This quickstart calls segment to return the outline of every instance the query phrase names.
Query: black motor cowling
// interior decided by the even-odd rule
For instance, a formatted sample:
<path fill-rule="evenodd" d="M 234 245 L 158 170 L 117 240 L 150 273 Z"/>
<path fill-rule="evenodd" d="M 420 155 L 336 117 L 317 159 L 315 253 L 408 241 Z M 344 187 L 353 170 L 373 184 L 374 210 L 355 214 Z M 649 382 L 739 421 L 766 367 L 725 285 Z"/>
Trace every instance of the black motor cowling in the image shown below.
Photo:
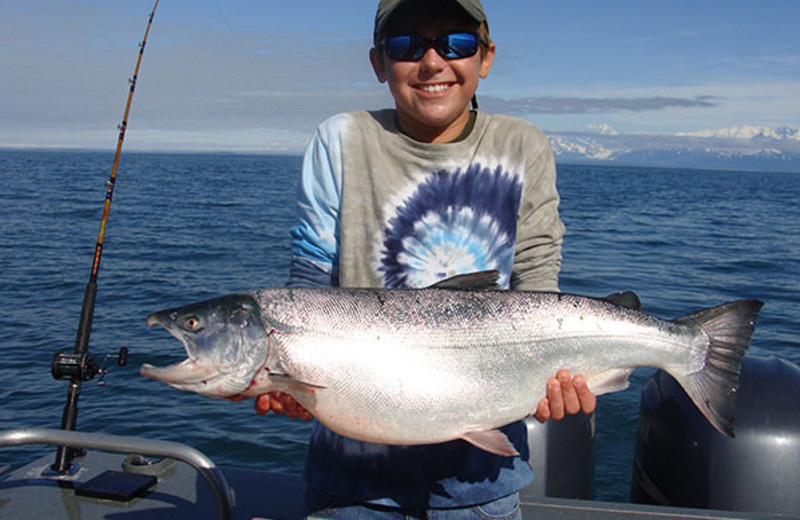
<path fill-rule="evenodd" d="M 728 438 L 717 432 L 700 413 L 676 381 L 663 371 L 657 372 L 643 387 L 631 492 L 631 500 L 638 503 L 737 511 L 762 512 L 796 515 L 800 514 L 800 494 L 797 489 L 800 478 L 800 367 L 781 359 L 746 356 L 742 365 L 734 438 Z"/>

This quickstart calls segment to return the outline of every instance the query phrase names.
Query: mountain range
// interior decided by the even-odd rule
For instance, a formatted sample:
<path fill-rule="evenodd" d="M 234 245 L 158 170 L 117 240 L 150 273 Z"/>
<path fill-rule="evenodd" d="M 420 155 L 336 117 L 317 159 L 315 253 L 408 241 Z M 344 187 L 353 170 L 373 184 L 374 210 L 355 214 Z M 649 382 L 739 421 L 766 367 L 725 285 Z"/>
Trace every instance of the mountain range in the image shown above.
<path fill-rule="evenodd" d="M 670 135 L 634 134 L 623 134 L 606 125 L 598 125 L 579 132 L 547 132 L 557 161 L 567 163 L 591 162 L 687 168 L 752 170 L 800 173 L 800 126 L 786 126 L 775 128 L 760 126 L 745 126 Z"/>

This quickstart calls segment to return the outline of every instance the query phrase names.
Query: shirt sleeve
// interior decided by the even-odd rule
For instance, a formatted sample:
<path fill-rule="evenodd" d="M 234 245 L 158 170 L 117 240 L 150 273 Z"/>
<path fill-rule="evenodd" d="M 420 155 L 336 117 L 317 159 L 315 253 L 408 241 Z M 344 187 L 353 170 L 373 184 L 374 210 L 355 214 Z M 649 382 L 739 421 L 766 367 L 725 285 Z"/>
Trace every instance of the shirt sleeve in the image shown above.
<path fill-rule="evenodd" d="M 338 286 L 338 239 L 340 219 L 341 187 L 341 151 L 338 139 L 330 139 L 336 135 L 334 123 L 325 122 L 317 131 L 307 149 L 304 157 L 297 197 L 297 211 L 298 222 L 291 231 L 292 243 L 292 257 L 287 287 L 309 286 Z"/>
<path fill-rule="evenodd" d="M 540 133 L 543 144 L 538 147 L 538 151 L 528 164 L 518 218 L 517 238 L 512 276 L 512 288 L 518 290 L 545 291 L 558 291 L 558 278 L 561 266 L 561 251 L 565 229 L 558 212 L 559 198 L 556 185 L 556 169 L 553 153 L 544 135 Z"/>

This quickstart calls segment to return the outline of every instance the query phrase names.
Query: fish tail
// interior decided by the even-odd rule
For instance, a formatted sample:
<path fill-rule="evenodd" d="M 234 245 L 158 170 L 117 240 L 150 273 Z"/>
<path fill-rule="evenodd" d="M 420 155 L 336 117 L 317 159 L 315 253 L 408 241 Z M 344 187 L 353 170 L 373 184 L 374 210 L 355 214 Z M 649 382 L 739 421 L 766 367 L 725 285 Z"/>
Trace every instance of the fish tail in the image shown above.
<path fill-rule="evenodd" d="M 736 395 L 739 385 L 739 378 L 742 359 L 748 349 L 758 315 L 764 302 L 750 299 L 736 301 L 700 311 L 694 314 L 675 320 L 675 322 L 698 327 L 704 332 L 708 339 L 703 369 L 688 374 L 679 379 L 681 384 L 697 407 L 715 428 L 726 436 L 733 437 L 733 425 L 736 409 Z"/>

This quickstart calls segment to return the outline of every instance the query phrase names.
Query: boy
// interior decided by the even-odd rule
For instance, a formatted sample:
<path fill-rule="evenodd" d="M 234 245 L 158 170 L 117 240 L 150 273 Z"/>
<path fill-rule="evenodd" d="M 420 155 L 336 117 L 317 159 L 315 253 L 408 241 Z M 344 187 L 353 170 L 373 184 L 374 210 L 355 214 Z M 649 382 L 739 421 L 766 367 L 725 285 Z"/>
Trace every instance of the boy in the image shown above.
<path fill-rule="evenodd" d="M 553 155 L 544 136 L 535 126 L 519 119 L 469 110 L 480 79 L 489 75 L 496 49 L 489 36 L 485 12 L 479 0 L 381 0 L 377 12 L 370 60 L 379 82 L 387 83 L 395 102 L 395 110 L 339 114 L 321 124 L 305 155 L 298 201 L 299 223 L 292 231 L 293 255 L 289 286 L 318 286 L 419 288 L 459 273 L 499 269 L 503 288 L 556 291 L 564 227 L 559 219 Z M 497 457 L 459 440 L 432 446 L 397 446 L 374 445 L 343 438 L 315 423 L 310 442 L 306 470 L 309 512 L 317 516 L 348 518 L 414 516 L 460 518 L 493 516 L 519 518 L 518 491 L 532 480 L 523 421 L 502 428 L 522 457 Z M 561 370 L 548 384 L 548 397 L 539 404 L 536 419 L 560 418 L 566 413 L 592 412 L 596 402 L 582 378 Z M 308 413 L 287 396 L 263 395 L 256 401 L 257 412 L 274 411 L 308 419 Z"/>

